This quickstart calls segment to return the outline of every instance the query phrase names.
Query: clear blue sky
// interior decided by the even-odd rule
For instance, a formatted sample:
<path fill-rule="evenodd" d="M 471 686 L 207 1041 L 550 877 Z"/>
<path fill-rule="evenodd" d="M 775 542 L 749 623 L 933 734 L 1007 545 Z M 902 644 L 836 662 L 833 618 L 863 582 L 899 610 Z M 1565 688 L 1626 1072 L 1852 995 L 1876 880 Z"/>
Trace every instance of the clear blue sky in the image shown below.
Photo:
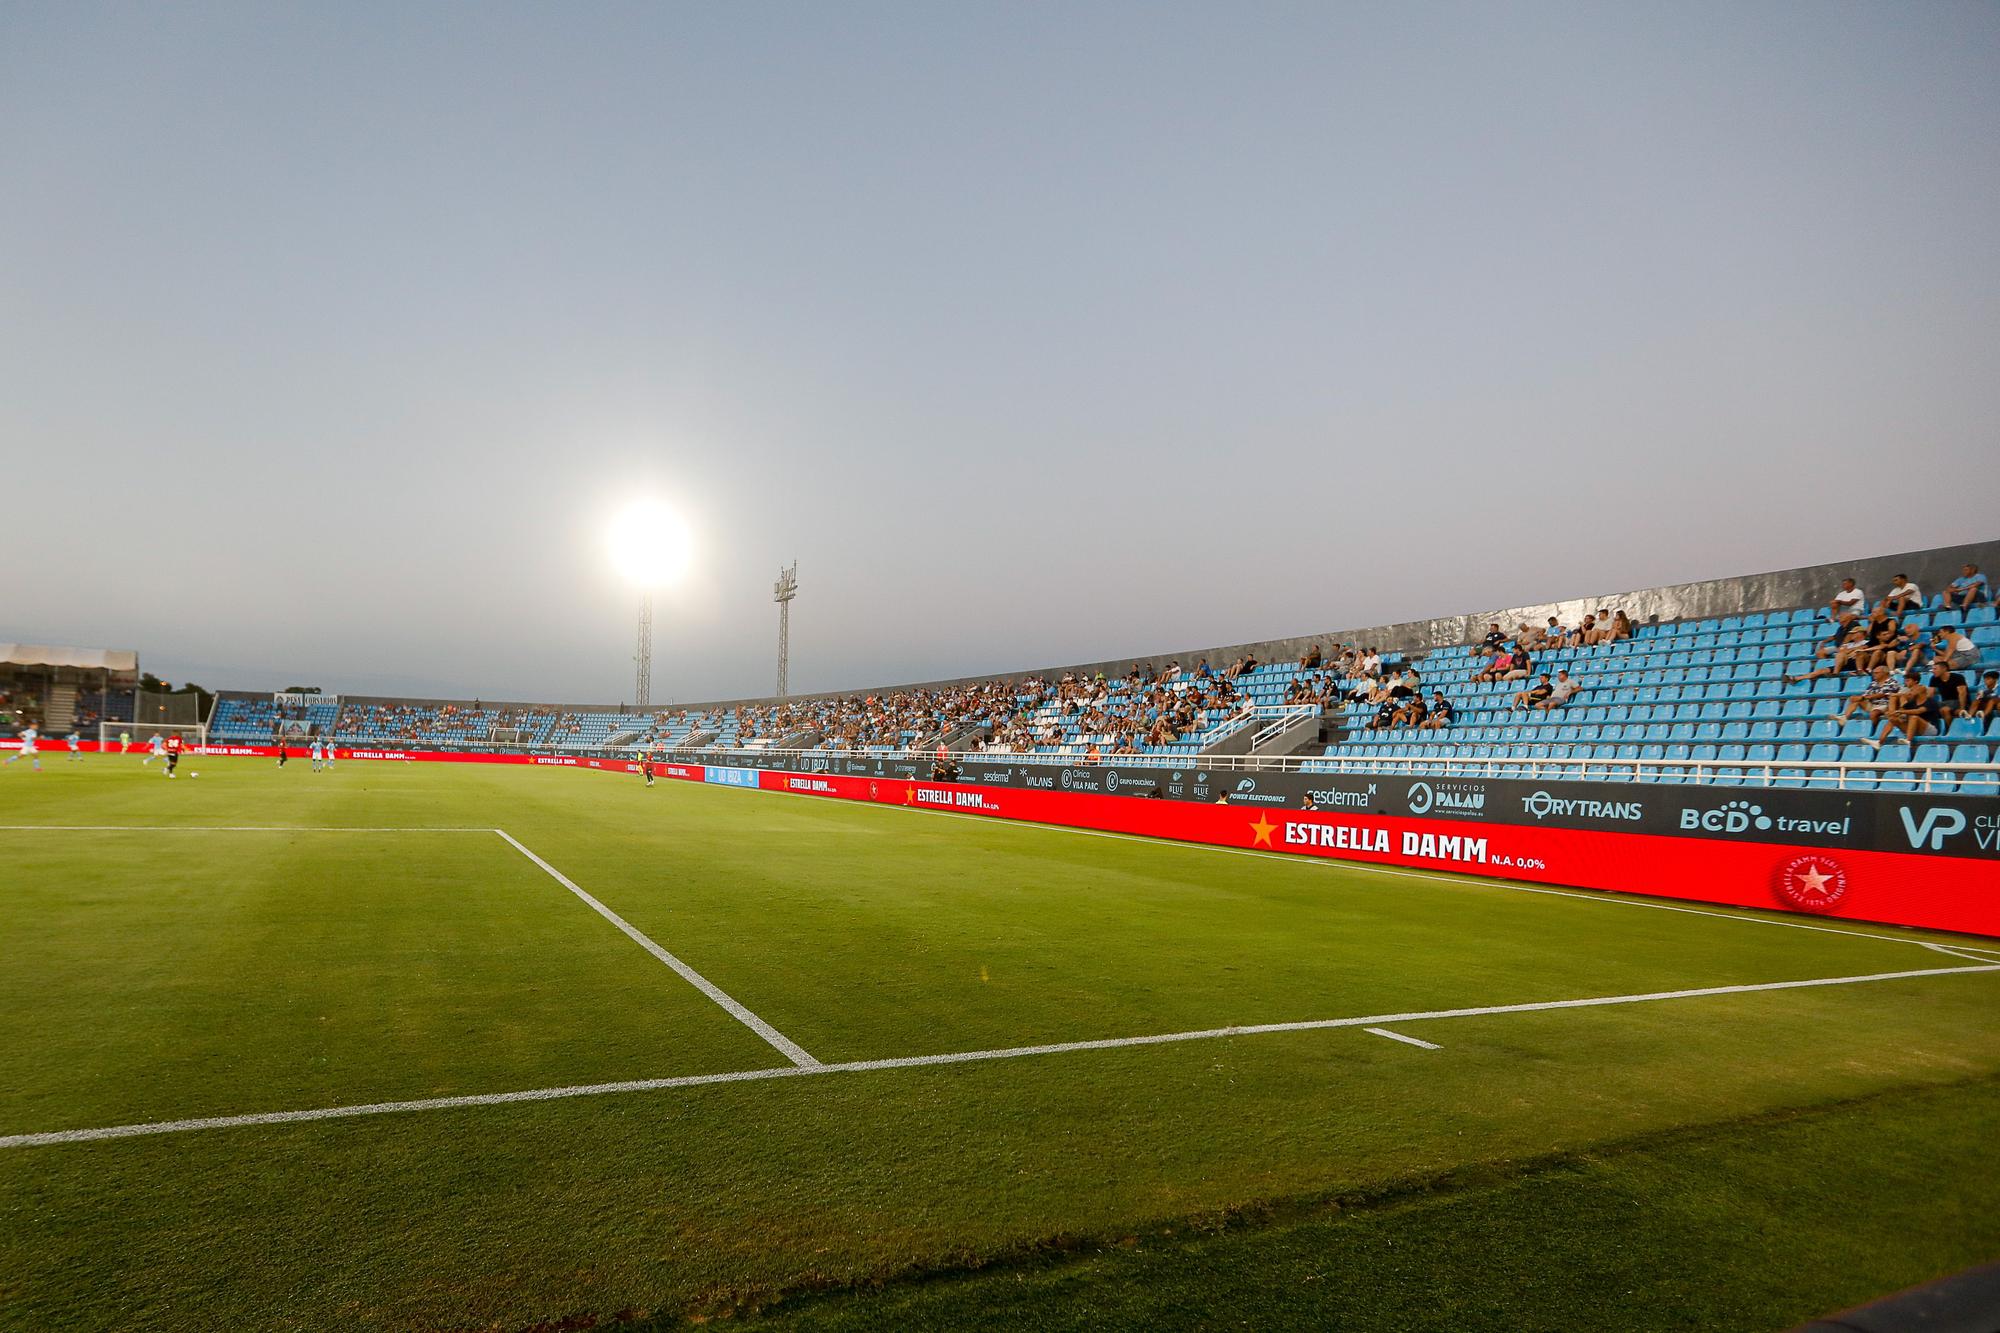
<path fill-rule="evenodd" d="M 630 696 L 632 598 L 609 579 L 593 530 L 622 497 L 655 490 L 678 500 L 701 534 L 696 575 L 662 605 L 656 695 L 703 698 L 768 692 L 775 652 L 771 579 L 795 556 L 794 689 L 841 687 L 1252 639 L 1995 536 L 2000 368 L 2000 5 L 559 4 L 369 4 L 0 4 L 0 450 L 8 496 L 0 639 L 137 647 L 152 669 L 213 684 L 613 700 Z"/>

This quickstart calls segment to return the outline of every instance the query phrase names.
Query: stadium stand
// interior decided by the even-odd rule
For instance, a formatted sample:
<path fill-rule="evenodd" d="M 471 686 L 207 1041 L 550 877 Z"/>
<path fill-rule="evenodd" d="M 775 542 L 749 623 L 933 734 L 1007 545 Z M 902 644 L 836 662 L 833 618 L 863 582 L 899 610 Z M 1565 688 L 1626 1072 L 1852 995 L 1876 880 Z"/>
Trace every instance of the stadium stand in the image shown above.
<path fill-rule="evenodd" d="M 210 731 L 217 741 L 267 742 L 276 727 L 334 735 L 342 745 L 420 745 L 459 749 L 521 747 L 575 753 L 797 754 L 930 752 L 939 747 L 1046 762 L 1237 767 L 1296 767 L 1302 771 L 1805 785 L 1999 792 L 2000 686 L 2000 621 L 1966 548 L 1857 563 L 1844 581 L 1831 566 L 1506 612 L 1359 632 L 1352 643 L 1294 640 L 1171 658 L 861 692 L 636 711 L 620 707 L 391 699 L 314 700 L 233 694 L 219 698 Z M 1930 594 L 1882 571 L 1892 561 L 1943 572 Z M 1951 664 L 1944 698 L 1924 699 L 1938 658 Z M 1719 604 L 1758 605 L 1765 609 L 1725 614 L 1676 614 Z M 1920 688 L 1906 694 L 1905 670 L 1918 671 Z M 1883 595 L 1872 600 L 1859 584 L 1872 578 Z M 1396 651 L 1367 646 L 1402 639 Z"/>

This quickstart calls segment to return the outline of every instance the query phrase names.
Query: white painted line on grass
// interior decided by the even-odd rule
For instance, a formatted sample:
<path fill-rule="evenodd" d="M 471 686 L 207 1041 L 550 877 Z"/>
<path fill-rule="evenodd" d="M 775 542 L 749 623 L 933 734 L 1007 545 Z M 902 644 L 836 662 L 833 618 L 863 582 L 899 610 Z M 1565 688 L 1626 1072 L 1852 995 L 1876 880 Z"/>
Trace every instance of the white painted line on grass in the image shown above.
<path fill-rule="evenodd" d="M 1227 1027 L 1134 1037 L 1096 1039 L 943 1054 L 780 1067 L 731 1072 L 290 1111 L 260 1113 L 0 1136 L 0 1149 L 45 1146 L 191 1131 L 326 1120 L 398 1113 L 568 1099 L 580 1097 L 842 1073 L 867 1072 L 1004 1060 L 1034 1056 L 1146 1046 L 1275 1033 L 1358 1027 L 1371 1030 L 1388 1024 L 1631 1004 L 1726 995 L 1852 985 L 1937 976 L 2000 972 L 2000 962 L 1981 965 L 1766 983 L 1732 985 L 1627 995 Z M 1382 1033 L 1404 1041 L 1415 1041 L 1397 1034 Z M 583 891 L 569 887 L 595 905 Z"/>
<path fill-rule="evenodd" d="M 1653 901 L 1614 890 L 1586 891 L 1528 884 L 1465 872 L 1453 873 L 1430 872 L 1350 860 L 1272 852 L 1157 836 L 1137 835 L 1028 820 L 999 818 L 964 812 L 872 802 L 845 801 L 841 804 L 974 821 L 989 826 L 1011 827 L 1105 838 L 1159 847 L 1173 847 L 1269 859 L 1289 864 L 1361 871 L 1386 876 L 1426 880 L 1468 888 L 1506 890 L 1565 898 L 1604 905 L 1641 908 L 1697 915 L 1741 923 L 1764 925 L 1902 944 L 1925 944 L 1910 937 L 1831 927 L 1766 915 L 1750 915 Z M 826 802 L 832 798 L 812 793 L 744 788 L 723 788 L 727 790 L 789 796 Z M 2000 955 L 2000 949 L 1982 949 L 1978 952 Z"/>
<path fill-rule="evenodd" d="M 1439 1045 L 1416 1038 L 1394 1032 L 1382 1027 L 1368 1027 L 1363 1030 L 1367 1033 L 1428 1050 L 1441 1050 Z"/>
<path fill-rule="evenodd" d="M 107 832 L 178 832 L 391 833 L 492 833 L 491 827 L 453 826 L 208 826 L 183 824 L 164 826 L 114 825 L 63 825 L 30 824 L 26 825 L 0 825 L 0 831 Z"/>
<path fill-rule="evenodd" d="M 1950 946 L 1936 943 L 1926 942 L 1923 947 L 1936 952 L 1968 960 L 1977 963 L 1987 963 L 1995 961 L 1990 955 L 1992 951 L 1974 951 L 1966 947 Z"/>
<path fill-rule="evenodd" d="M 809 1069 L 820 1067 L 819 1061 L 684 962 L 649 938 L 502 829 L 490 829 L 657 959 L 668 966 L 799 1067 Z"/>

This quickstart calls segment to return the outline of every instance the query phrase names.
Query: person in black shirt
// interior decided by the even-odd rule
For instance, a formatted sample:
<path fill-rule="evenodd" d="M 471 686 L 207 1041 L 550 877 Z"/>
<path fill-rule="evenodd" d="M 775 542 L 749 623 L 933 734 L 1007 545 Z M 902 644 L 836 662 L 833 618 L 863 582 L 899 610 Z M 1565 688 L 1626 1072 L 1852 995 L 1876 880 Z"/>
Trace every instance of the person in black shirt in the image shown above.
<path fill-rule="evenodd" d="M 1944 730 L 1954 717 L 1966 711 L 1970 702 L 1968 684 L 1965 678 L 1952 670 L 1948 661 L 1941 658 L 1934 663 L 1929 683 L 1933 696 L 1938 700 L 1940 715 L 1939 731 Z"/>
<path fill-rule="evenodd" d="M 1502 652 L 1507 639 L 1497 623 L 1491 623 L 1488 632 L 1480 642 L 1478 651 L 1487 656 L 1492 656 Z"/>
<path fill-rule="evenodd" d="M 1455 720 L 1455 708 L 1441 691 L 1434 691 L 1427 718 L 1421 724 L 1424 729 L 1448 729 Z"/>
<path fill-rule="evenodd" d="M 1548 673 L 1542 673 L 1536 684 L 1517 693 L 1513 699 L 1513 706 L 1517 708 L 1527 708 L 1541 703 L 1553 694 L 1553 684 Z"/>

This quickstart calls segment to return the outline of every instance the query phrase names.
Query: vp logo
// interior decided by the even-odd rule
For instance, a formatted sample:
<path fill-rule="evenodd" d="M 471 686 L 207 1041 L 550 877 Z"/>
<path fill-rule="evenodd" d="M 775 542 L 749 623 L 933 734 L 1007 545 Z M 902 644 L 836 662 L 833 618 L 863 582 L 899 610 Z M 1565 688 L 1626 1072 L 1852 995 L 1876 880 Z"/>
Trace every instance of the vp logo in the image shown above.
<path fill-rule="evenodd" d="M 1927 844 L 1932 851 L 1940 851 L 1947 840 L 1966 829 L 1967 817 L 1957 809 L 1933 808 L 1924 812 L 1921 820 L 1916 819 L 1910 807 L 1902 806 L 1899 811 L 1910 846 L 1914 849 L 1921 849 Z"/>

